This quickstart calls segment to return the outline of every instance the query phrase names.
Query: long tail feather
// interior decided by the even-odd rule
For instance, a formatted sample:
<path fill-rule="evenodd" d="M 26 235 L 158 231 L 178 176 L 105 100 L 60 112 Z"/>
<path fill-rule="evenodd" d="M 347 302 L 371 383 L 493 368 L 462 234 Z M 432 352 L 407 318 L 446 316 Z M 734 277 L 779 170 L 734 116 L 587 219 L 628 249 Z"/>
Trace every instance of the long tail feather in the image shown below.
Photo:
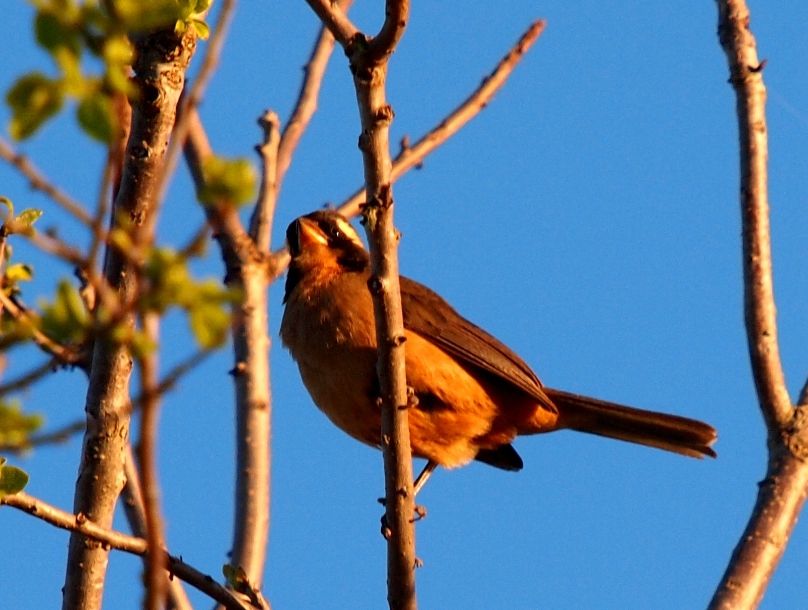
<path fill-rule="evenodd" d="M 701 458 L 705 456 L 716 457 L 716 453 L 711 447 L 717 437 L 716 429 L 700 421 L 678 416 L 638 409 L 549 388 L 544 389 L 558 408 L 561 427 L 649 446 L 697 458 Z"/>

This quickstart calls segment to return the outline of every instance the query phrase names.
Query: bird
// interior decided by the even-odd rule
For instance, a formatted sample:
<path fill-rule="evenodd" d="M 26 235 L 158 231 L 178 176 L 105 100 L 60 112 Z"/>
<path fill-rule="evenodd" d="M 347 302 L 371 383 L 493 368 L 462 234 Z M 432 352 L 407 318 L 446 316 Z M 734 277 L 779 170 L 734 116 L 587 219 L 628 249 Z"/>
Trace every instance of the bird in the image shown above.
<path fill-rule="evenodd" d="M 630 407 L 545 386 L 529 366 L 505 344 L 465 318 L 432 289 L 404 276 L 400 276 L 407 386 L 413 398 L 408 417 L 412 455 L 428 461 L 413 486 L 416 494 L 437 467 L 451 469 L 476 461 L 507 471 L 521 471 L 524 462 L 512 444 L 517 437 L 563 430 L 572 430 L 644 445 L 692 457 L 715 457 L 716 429 L 703 422 L 685 417 Z M 373 304 L 368 282 L 372 277 L 369 254 L 351 223 L 334 210 L 319 210 L 299 217 L 289 224 L 286 236 L 291 259 L 286 280 L 280 336 L 283 344 L 297 364 L 302 381 L 317 407 L 339 428 L 358 441 L 379 449 L 381 445 L 381 412 L 377 371 L 377 346 Z"/>

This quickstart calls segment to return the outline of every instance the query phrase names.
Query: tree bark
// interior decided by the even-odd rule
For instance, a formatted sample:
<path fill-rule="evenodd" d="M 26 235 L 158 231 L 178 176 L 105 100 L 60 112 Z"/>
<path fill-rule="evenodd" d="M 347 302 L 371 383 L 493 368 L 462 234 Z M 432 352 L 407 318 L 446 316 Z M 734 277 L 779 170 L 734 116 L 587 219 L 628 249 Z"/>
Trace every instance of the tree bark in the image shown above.
<path fill-rule="evenodd" d="M 181 38 L 171 32 L 161 32 L 149 35 L 136 43 L 135 82 L 140 95 L 133 105 L 132 127 L 127 147 L 120 187 L 112 209 L 112 226 L 132 223 L 134 243 L 140 247 L 150 242 L 156 204 L 155 191 L 162 169 L 161 164 L 174 123 L 176 107 L 183 86 L 185 70 L 195 49 L 196 39 L 190 28 Z M 117 499 L 125 481 L 124 468 L 129 431 L 129 384 L 132 366 L 132 358 L 126 345 L 106 333 L 98 336 L 94 345 L 85 409 L 87 424 L 74 499 L 74 513 L 86 516 L 102 528 L 110 528 Z M 109 550 L 78 532 L 72 532 L 70 539 L 63 597 L 63 608 L 93 610 L 101 607 Z M 123 309 L 129 311 L 118 324 L 132 330 L 135 320 L 130 308 L 138 292 L 131 252 L 125 253 L 108 246 L 104 268 L 105 280 L 117 294 Z"/>

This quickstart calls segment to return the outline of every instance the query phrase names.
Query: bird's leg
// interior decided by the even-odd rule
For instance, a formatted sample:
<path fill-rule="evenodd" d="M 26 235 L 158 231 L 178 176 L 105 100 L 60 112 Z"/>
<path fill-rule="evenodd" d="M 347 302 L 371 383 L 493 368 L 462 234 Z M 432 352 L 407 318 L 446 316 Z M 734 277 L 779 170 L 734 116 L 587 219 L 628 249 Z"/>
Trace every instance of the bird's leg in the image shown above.
<path fill-rule="evenodd" d="M 435 461 L 429 460 L 416 478 L 413 485 L 413 495 L 416 497 L 438 465 Z M 426 516 L 426 510 L 423 506 L 415 505 L 414 512 L 415 512 L 414 521 L 420 520 Z M 382 534 L 385 538 L 389 537 L 389 529 L 385 513 L 381 518 L 381 530 Z M 386 505 L 386 498 L 379 498 L 378 500 L 382 505 Z"/>
<path fill-rule="evenodd" d="M 414 481 L 413 491 L 415 497 L 418 493 L 425 484 L 438 465 L 438 464 L 430 459 Z"/>

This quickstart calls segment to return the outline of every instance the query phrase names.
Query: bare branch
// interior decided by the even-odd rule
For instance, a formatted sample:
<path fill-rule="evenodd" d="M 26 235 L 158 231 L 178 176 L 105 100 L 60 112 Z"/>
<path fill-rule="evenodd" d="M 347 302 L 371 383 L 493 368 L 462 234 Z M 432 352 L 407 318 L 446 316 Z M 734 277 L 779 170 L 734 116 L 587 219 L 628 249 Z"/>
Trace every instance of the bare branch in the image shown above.
<path fill-rule="evenodd" d="M 745 297 L 745 313 L 748 343 L 752 368 L 761 408 L 771 435 L 791 418 L 791 402 L 787 391 L 779 352 L 773 287 L 768 195 L 767 190 L 767 162 L 768 152 L 765 110 L 766 91 L 763 80 L 764 63 L 759 62 L 754 38 L 749 28 L 749 12 L 744 0 L 719 0 L 719 38 L 728 60 L 730 71 L 730 81 L 736 93 L 740 146 L 741 185 L 740 194 L 741 200 Z"/>
<path fill-rule="evenodd" d="M 107 548 L 112 548 L 137 555 L 144 555 L 147 551 L 147 544 L 144 539 L 130 536 L 99 525 L 82 514 L 73 514 L 64 511 L 22 492 L 17 494 L 0 497 L 0 505 L 6 505 L 23 511 L 61 529 L 81 534 L 83 538 L 88 538 Z M 165 552 L 165 556 L 169 574 L 175 575 L 231 610 L 249 610 L 229 591 L 220 585 L 211 577 L 197 570 L 182 560 Z"/>
<path fill-rule="evenodd" d="M 49 432 L 33 435 L 18 445 L 0 445 L 0 450 L 11 452 L 20 452 L 45 445 L 60 443 L 68 440 L 74 435 L 84 430 L 86 425 L 85 420 L 77 420 Z M 164 377 L 157 386 L 156 392 L 160 395 L 164 395 L 174 387 L 181 377 L 210 356 L 212 352 L 205 350 L 199 350 L 173 367 Z M 139 409 L 143 399 L 143 394 L 132 400 L 135 411 Z M 58 358 L 48 362 L 54 362 L 54 369 L 59 363 Z M 9 385 L 7 382 L 3 388 Z"/>
<path fill-rule="evenodd" d="M 545 21 L 540 20 L 533 23 L 487 77 L 482 80 L 481 85 L 437 126 L 411 146 L 404 146 L 394 160 L 392 170 L 392 181 L 396 181 L 414 167 L 420 166 L 426 156 L 443 144 L 483 110 L 507 81 L 516 66 L 536 41 L 545 28 Z M 361 188 L 338 206 L 338 211 L 348 217 L 357 216 L 365 197 L 365 190 Z"/>
<path fill-rule="evenodd" d="M 767 426 L 769 454 L 767 476 L 759 486 L 755 507 L 708 608 L 725 610 L 757 607 L 782 556 L 808 492 L 808 411 L 793 409 L 786 387 L 778 349 L 775 306 L 773 290 L 769 214 L 767 194 L 767 138 L 765 114 L 765 88 L 762 76 L 764 62 L 758 60 L 754 37 L 751 32 L 749 12 L 744 0 L 718 0 L 720 42 L 726 54 L 730 70 L 730 81 L 735 91 L 739 128 L 741 179 L 740 191 L 742 224 L 746 330 L 752 369 L 761 410 Z"/>
<path fill-rule="evenodd" d="M 16 168 L 29 182 L 31 187 L 44 193 L 66 211 L 87 226 L 92 226 L 92 218 L 88 213 L 85 206 L 69 196 L 59 189 L 36 168 L 27 157 L 15 151 L 8 141 L 0 137 L 0 157 Z"/>
<path fill-rule="evenodd" d="M 385 23 L 375 45 L 353 44 L 365 35 L 358 33 L 347 38 L 346 24 L 336 22 L 342 13 L 336 6 L 323 11 L 322 3 L 308 0 L 347 51 L 354 80 L 362 130 L 359 141 L 363 159 L 366 197 L 363 213 L 370 247 L 371 273 L 370 285 L 374 307 L 382 420 L 380 444 L 383 450 L 386 494 L 385 535 L 387 539 L 388 601 L 392 609 L 413 609 L 417 607 L 415 591 L 415 565 L 414 500 L 407 406 L 408 402 L 404 352 L 404 331 L 399 282 L 397 251 L 398 234 L 393 223 L 393 203 L 389 131 L 394 112 L 386 100 L 387 61 L 406 27 L 409 5 L 407 0 L 388 0 Z"/>
<path fill-rule="evenodd" d="M 316 109 L 320 88 L 334 45 L 334 36 L 324 25 L 318 37 L 309 60 L 304 70 L 305 77 L 295 107 L 283 131 L 278 152 L 278 167 L 276 180 L 279 190 L 292 159 L 293 154 Z M 345 12 L 351 4 L 353 0 L 339 0 L 338 7 Z"/>
<path fill-rule="evenodd" d="M 329 30 L 337 41 L 344 47 L 360 32 L 347 16 L 343 10 L 339 5 L 332 4 L 329 0 L 307 0 L 308 3 L 323 23 Z"/>
<path fill-rule="evenodd" d="M 66 442 L 75 435 L 83 431 L 85 426 L 84 421 L 76 421 L 49 432 L 30 436 L 23 443 L 17 444 L 0 444 L 0 450 L 5 452 L 16 453 L 21 453 L 32 449 L 38 447 Z"/>
<path fill-rule="evenodd" d="M 235 365 L 233 371 L 236 395 L 236 491 L 231 564 L 243 569 L 248 581 L 260 589 L 265 564 L 270 514 L 270 453 L 271 393 L 269 379 L 269 358 L 267 287 L 269 280 L 266 270 L 266 258 L 271 232 L 271 215 L 260 222 L 253 223 L 265 244 L 261 249 L 243 227 L 237 213 L 231 205 L 205 205 L 205 212 L 221 250 L 226 270 L 225 282 L 229 285 L 240 286 L 243 291 L 242 302 L 234 307 L 232 332 Z M 187 163 L 197 184 L 202 183 L 201 168 L 204 161 L 212 152 L 198 115 L 190 117 L 188 138 L 185 149 Z M 254 215 L 267 214 L 268 210 L 259 211 L 260 206 L 274 205 L 274 201 L 263 200 L 257 204 Z M 273 157 L 277 152 L 277 128 L 272 128 L 276 141 L 271 147 Z M 274 160 L 270 159 L 269 177 L 274 175 Z"/>
<path fill-rule="evenodd" d="M 26 388 L 31 384 L 50 373 L 55 371 L 61 362 L 58 358 L 52 357 L 23 374 L 15 378 L 0 385 L 0 397 L 4 396 L 15 391 Z"/>
<path fill-rule="evenodd" d="M 368 60 L 376 62 L 386 62 L 390 55 L 394 52 L 395 48 L 403 34 L 406 27 L 409 13 L 409 0 L 386 0 L 386 18 L 378 35 L 369 42 L 367 53 Z"/>
<path fill-rule="evenodd" d="M 159 422 L 160 395 L 158 391 L 158 368 L 156 351 L 151 351 L 140 358 L 140 383 L 142 391 L 140 438 L 138 454 L 142 478 L 143 503 L 146 527 L 147 553 L 145 580 L 146 590 L 145 608 L 149 610 L 160 610 L 164 605 L 167 593 L 167 582 L 165 576 L 165 557 L 161 550 L 165 547 L 162 513 L 160 507 L 157 459 L 157 439 Z M 159 319 L 155 313 L 149 312 L 142 316 L 144 330 L 154 345 L 159 345 Z"/>
<path fill-rule="evenodd" d="M 513 70 L 542 33 L 545 26 L 545 21 L 535 21 L 500 62 L 491 74 L 484 78 L 480 86 L 468 98 L 433 129 L 411 146 L 403 147 L 393 162 L 391 174 L 394 183 L 413 168 L 419 166 L 428 155 L 443 144 L 483 110 L 498 91 L 507 81 Z M 361 205 L 365 202 L 365 190 L 363 186 L 338 206 L 338 211 L 345 216 L 350 218 L 359 214 Z M 268 273 L 272 279 L 279 277 L 289 264 L 289 254 L 284 246 L 273 252 L 270 258 Z"/>
<path fill-rule="evenodd" d="M 130 528 L 134 535 L 140 538 L 145 538 L 147 529 L 143 495 L 139 476 L 130 444 L 127 448 L 125 468 L 126 483 L 123 492 L 124 501 L 123 505 Z M 170 578 L 168 582 L 168 592 L 171 603 L 171 610 L 193 610 L 182 585 L 178 579 Z M 148 563 L 147 553 L 144 557 L 144 564 Z"/>
<path fill-rule="evenodd" d="M 270 245 L 271 231 L 277 202 L 278 190 L 278 150 L 280 142 L 280 128 L 279 119 L 276 113 L 271 111 L 267 111 L 258 121 L 264 132 L 263 144 L 256 147 L 262 161 L 262 180 L 257 201 L 250 222 L 249 234 L 261 254 L 268 252 Z"/>

